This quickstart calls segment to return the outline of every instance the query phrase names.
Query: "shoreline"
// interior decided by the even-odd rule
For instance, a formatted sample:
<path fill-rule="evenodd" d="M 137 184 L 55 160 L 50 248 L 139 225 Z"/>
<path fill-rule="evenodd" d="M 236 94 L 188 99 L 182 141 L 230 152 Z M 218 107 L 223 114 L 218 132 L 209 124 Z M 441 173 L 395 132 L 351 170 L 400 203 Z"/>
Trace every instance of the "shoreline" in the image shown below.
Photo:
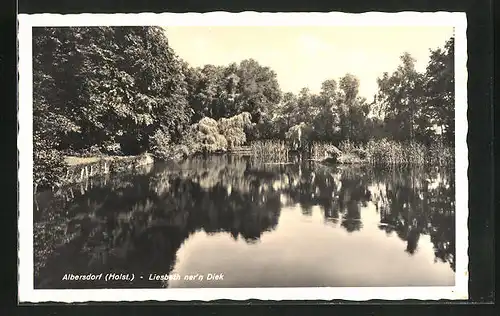
<path fill-rule="evenodd" d="M 64 173 L 61 177 L 61 183 L 53 186 L 52 189 L 74 184 L 81 183 L 93 177 L 133 170 L 140 167 L 153 164 L 158 161 L 149 153 L 125 156 L 91 156 L 87 157 L 71 156 L 64 156 L 64 160 L 65 164 Z M 399 167 L 406 166 L 427 166 L 430 164 L 410 163 L 374 164 L 367 158 L 363 159 L 352 153 L 344 153 L 338 150 L 336 157 L 327 157 L 322 159 L 314 158 L 309 158 L 308 160 L 324 166 L 342 166 L 365 167 L 388 167 L 395 166 Z M 234 155 L 255 156 L 250 147 L 251 146 L 240 146 L 233 149 L 208 153 L 208 155 L 218 155 L 223 154 Z M 52 187 L 49 186 L 39 186 L 35 183 L 34 194 Z M 190 156 L 204 155 L 201 152 Z M 282 163 L 293 163 L 289 161 Z"/>
<path fill-rule="evenodd" d="M 61 183 L 56 187 L 60 187 L 83 182 L 93 177 L 122 172 L 125 171 L 152 164 L 156 161 L 150 153 L 143 154 L 134 156 L 97 156 L 89 157 L 67 156 L 64 157 L 65 165 L 65 169 L 64 173 L 61 177 Z M 49 189 L 49 186 L 42 186 L 40 187 L 34 182 L 34 192 L 35 194 L 45 189 Z"/>

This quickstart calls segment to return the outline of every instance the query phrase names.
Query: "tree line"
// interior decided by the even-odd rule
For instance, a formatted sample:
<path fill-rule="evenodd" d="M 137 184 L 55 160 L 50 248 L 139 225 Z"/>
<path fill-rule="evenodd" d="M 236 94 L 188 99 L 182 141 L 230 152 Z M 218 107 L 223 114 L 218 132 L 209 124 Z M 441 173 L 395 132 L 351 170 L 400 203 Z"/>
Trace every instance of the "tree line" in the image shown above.
<path fill-rule="evenodd" d="M 324 81 L 318 94 L 312 94 L 308 88 L 304 88 L 297 94 L 285 93 L 280 103 L 265 112 L 259 125 L 258 137 L 271 138 L 283 138 L 292 127 L 304 123 L 311 139 L 338 143 L 347 140 L 357 143 L 365 143 L 371 139 L 381 139 L 385 138 L 397 141 L 414 141 L 429 145 L 433 142 L 441 141 L 450 146 L 454 145 L 454 38 L 450 38 L 443 47 L 430 51 L 430 60 L 424 73 L 419 73 L 415 67 L 416 60 L 406 52 L 400 57 L 401 65 L 392 73 L 387 72 L 377 79 L 378 91 L 371 101 L 359 95 L 359 80 L 353 74 L 347 74 L 337 80 L 331 79 Z"/>
<path fill-rule="evenodd" d="M 258 139 L 285 139 L 287 131 L 301 123 L 308 139 L 338 143 L 344 140 L 361 143 L 369 140 L 386 138 L 399 141 L 417 141 L 425 144 L 440 141 L 453 146 L 454 138 L 454 39 L 450 38 L 443 47 L 430 51 L 430 60 L 424 73 L 419 73 L 415 68 L 415 60 L 406 52 L 401 58 L 401 64 L 393 73 L 385 73 L 377 80 L 379 88 L 372 102 L 359 95 L 359 80 L 350 73 L 339 79 L 324 80 L 318 95 L 304 87 L 298 94 L 281 92 L 275 71 L 251 59 L 223 66 L 209 65 L 193 67 L 179 57 L 170 46 L 163 27 L 65 27 L 33 29 L 33 116 L 35 175 L 42 183 L 54 181 L 53 174 L 61 167 L 62 154 L 82 155 L 96 153 L 120 155 L 132 155 L 155 150 L 165 142 L 172 144 L 189 143 L 214 138 L 210 135 L 204 138 L 192 131 L 206 125 L 216 126 L 209 119 L 227 127 L 229 118 L 248 113 L 252 124 L 238 125 L 247 129 L 245 138 L 237 127 L 232 130 L 238 136 L 232 137 L 227 129 L 217 132 L 228 139 L 239 139 L 235 144 Z M 246 115 L 234 121 L 247 121 Z M 186 141 L 186 135 L 194 135 L 190 141 Z"/>

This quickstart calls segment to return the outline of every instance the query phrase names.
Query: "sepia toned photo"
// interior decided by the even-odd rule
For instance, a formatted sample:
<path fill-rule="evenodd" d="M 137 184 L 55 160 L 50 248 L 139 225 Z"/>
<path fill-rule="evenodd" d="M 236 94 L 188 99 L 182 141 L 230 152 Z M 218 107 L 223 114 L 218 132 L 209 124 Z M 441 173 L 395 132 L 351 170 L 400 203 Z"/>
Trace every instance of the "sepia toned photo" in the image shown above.
<path fill-rule="evenodd" d="M 467 131 L 465 15 L 452 13 L 344 14 L 300 14 L 222 13 L 200 14 L 78 15 L 28 15 L 20 17 L 19 181 L 20 185 L 20 296 L 30 301 L 84 301 L 234 299 L 434 299 L 467 297 Z"/>

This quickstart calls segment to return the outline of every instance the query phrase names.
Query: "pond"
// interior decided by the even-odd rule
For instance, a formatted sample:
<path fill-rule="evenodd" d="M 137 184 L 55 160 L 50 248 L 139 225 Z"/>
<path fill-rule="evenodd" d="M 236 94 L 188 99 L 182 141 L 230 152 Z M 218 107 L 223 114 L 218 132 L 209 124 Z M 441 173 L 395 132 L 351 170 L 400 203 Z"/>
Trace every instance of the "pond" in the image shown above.
<path fill-rule="evenodd" d="M 98 178 L 54 192 L 41 192 L 35 196 L 34 227 L 35 288 L 101 288 L 272 287 L 421 286 L 454 285 L 455 266 L 455 182 L 453 169 L 421 168 L 382 170 L 367 167 L 327 166 L 310 161 L 276 164 L 260 162 L 250 157 L 225 155 L 195 157 L 179 163 L 159 163 L 128 173 Z M 90 273 L 120 276 L 111 280 L 71 281 L 65 275 L 86 275 Z"/>

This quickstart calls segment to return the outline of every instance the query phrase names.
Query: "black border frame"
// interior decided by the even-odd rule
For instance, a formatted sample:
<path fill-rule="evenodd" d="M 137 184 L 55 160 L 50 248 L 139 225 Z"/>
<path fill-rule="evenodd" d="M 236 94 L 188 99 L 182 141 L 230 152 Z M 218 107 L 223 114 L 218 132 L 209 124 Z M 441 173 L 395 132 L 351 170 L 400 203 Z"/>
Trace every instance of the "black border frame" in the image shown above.
<path fill-rule="evenodd" d="M 252 310 L 252 314 L 273 311 L 280 309 L 290 310 L 292 306 L 299 313 L 304 313 L 304 308 L 316 305 L 316 311 L 325 312 L 335 303 L 338 312 L 347 313 L 353 309 L 382 313 L 392 311 L 396 314 L 417 312 L 434 313 L 456 312 L 457 305 L 466 305 L 466 303 L 486 304 L 494 301 L 494 209 L 495 203 L 493 191 L 494 185 L 494 162 L 493 143 L 494 139 L 493 66 L 493 0 L 461 0 L 439 1 L 435 0 L 377 1 L 348 0 L 331 3 L 310 0 L 306 2 L 290 1 L 280 6 L 276 3 L 252 1 L 246 5 L 241 1 L 218 1 L 218 3 L 200 0 L 172 1 L 165 3 L 159 0 L 128 1 L 122 0 L 113 1 L 93 0 L 82 1 L 66 0 L 43 1 L 39 0 L 19 0 L 18 13 L 128 13 L 151 12 L 198 12 L 221 11 L 235 12 L 248 11 L 273 12 L 313 12 L 338 11 L 355 13 L 371 11 L 388 12 L 413 11 L 463 11 L 467 12 L 468 88 L 468 110 L 469 130 L 467 139 L 469 148 L 469 272 L 470 278 L 469 287 L 470 299 L 466 301 L 442 301 L 448 304 L 425 301 L 371 301 L 362 303 L 343 301 L 313 301 L 309 302 L 299 301 L 276 302 L 270 301 L 252 301 L 238 302 L 234 301 L 194 302 L 170 302 L 162 304 L 157 302 L 121 303 L 120 312 L 134 315 L 138 314 L 144 305 L 168 305 L 179 314 L 181 304 L 184 311 L 192 310 L 197 303 L 211 308 L 218 307 L 221 312 L 228 311 L 224 305 L 238 305 L 244 308 L 239 312 Z M 13 66 L 10 73 L 2 78 L 8 87 L 8 77 L 13 79 L 13 89 L 8 89 L 17 101 L 17 70 L 16 45 L 14 45 L 14 55 L 9 58 L 9 54 L 0 57 L 0 65 L 3 73 L 5 61 Z M 100 311 L 109 314 L 109 303 L 95 304 L 101 308 L 79 308 L 80 314 L 73 309 L 71 313 L 86 315 Z M 12 273 L 3 273 L 2 282 L 17 286 L 17 265 L 13 265 Z M 67 305 L 54 307 L 54 304 L 44 303 L 42 309 L 55 315 L 68 310 Z M 13 227 L 17 227 L 17 218 L 8 207 L 2 214 L 2 221 L 8 216 L 12 216 Z M 23 307 L 18 309 L 23 314 L 31 315 L 30 308 Z M 404 311 L 402 304 L 414 304 L 413 309 Z M 13 254 L 7 258 L 17 258 L 17 237 Z M 15 33 L 5 41 L 15 42 Z M 17 197 L 17 186 L 11 197 Z M 483 310 L 492 312 L 491 305 Z M 13 174 L 16 168 L 6 168 Z M 12 118 L 13 125 L 17 127 L 16 119 Z M 13 25 L 15 31 L 16 23 L 15 16 Z M 18 304 L 16 295 L 13 304 Z M 17 161 L 17 154 L 11 161 Z M 34 304 L 22 304 L 30 306 Z"/>

